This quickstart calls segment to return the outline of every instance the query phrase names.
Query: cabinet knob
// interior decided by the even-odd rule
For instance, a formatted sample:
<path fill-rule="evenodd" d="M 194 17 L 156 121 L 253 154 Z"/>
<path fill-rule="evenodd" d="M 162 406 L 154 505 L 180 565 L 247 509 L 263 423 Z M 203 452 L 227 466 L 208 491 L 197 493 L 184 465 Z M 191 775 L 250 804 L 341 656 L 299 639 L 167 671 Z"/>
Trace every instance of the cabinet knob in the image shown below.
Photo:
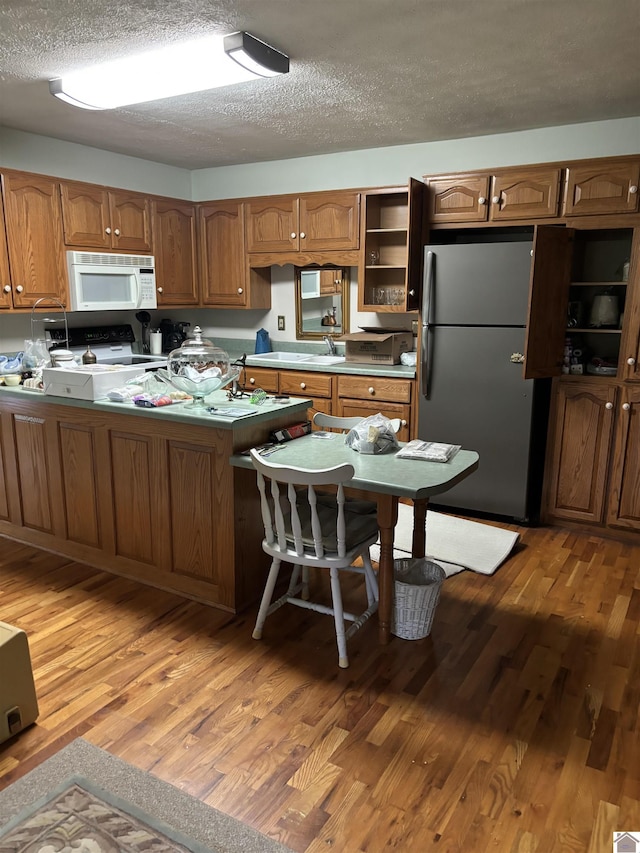
<path fill-rule="evenodd" d="M 609 410 L 613 409 L 613 403 L 609 401 L 605 403 L 605 409 Z"/>
<path fill-rule="evenodd" d="M 499 204 L 500 200 L 500 197 L 498 196 L 493 196 L 492 199 L 492 203 L 495 204 Z"/>
<path fill-rule="evenodd" d="M 109 228 L 108 226 L 106 229 L 105 227 L 105 233 L 108 235 L 112 234 L 110 226 Z"/>
<path fill-rule="evenodd" d="M 163 287 L 160 286 L 156 288 L 158 293 L 163 293 Z"/>
<path fill-rule="evenodd" d="M 373 387 L 369 387 L 368 389 L 368 393 L 372 395 L 375 394 L 375 388 Z"/>
<path fill-rule="evenodd" d="M 627 360 L 627 364 L 630 366 L 634 366 L 636 363 L 636 359 L 633 357 L 629 357 Z"/>
<path fill-rule="evenodd" d="M 401 419 L 401 426 L 405 427 L 406 425 L 407 427 L 407 423 L 406 419 Z"/>
<path fill-rule="evenodd" d="M 413 289 L 411 289 L 408 295 L 413 297 L 415 294 L 415 290 Z"/>
<path fill-rule="evenodd" d="M 21 293 L 24 291 L 24 287 L 22 285 L 18 285 L 17 287 L 16 285 L 16 291 L 17 293 Z"/>
<path fill-rule="evenodd" d="M 631 404 L 627 402 L 627 403 L 622 404 L 622 410 L 625 411 L 629 411 L 631 408 Z"/>
<path fill-rule="evenodd" d="M 481 195 L 478 199 L 478 203 L 481 205 L 485 205 L 487 202 L 487 201 L 486 197 L 482 196 Z"/>
<path fill-rule="evenodd" d="M 116 228 L 114 231 L 114 233 L 116 236 L 120 236 L 120 229 Z"/>
<path fill-rule="evenodd" d="M 631 185 L 629 189 L 630 194 L 636 194 L 638 191 L 638 186 L 634 185 Z"/>
<path fill-rule="evenodd" d="M 295 239 L 297 235 L 296 232 L 291 232 L 290 237 L 291 239 Z"/>
<path fill-rule="evenodd" d="M 243 292 L 243 288 L 238 288 L 237 291 L 237 293 L 241 295 Z"/>
<path fill-rule="evenodd" d="M 304 239 L 306 237 L 306 233 L 304 232 L 300 232 L 300 238 Z"/>
<path fill-rule="evenodd" d="M 3 288 L 3 292 L 7 293 L 11 292 L 11 286 L 9 285 L 5 285 Z"/>
<path fill-rule="evenodd" d="M 256 381 L 254 377 L 250 377 L 249 379 L 249 383 L 253 385 L 255 385 L 255 383 Z"/>
<path fill-rule="evenodd" d="M 301 382 L 300 385 L 301 389 L 305 390 L 304 389 L 306 388 L 306 384 L 305 382 Z"/>

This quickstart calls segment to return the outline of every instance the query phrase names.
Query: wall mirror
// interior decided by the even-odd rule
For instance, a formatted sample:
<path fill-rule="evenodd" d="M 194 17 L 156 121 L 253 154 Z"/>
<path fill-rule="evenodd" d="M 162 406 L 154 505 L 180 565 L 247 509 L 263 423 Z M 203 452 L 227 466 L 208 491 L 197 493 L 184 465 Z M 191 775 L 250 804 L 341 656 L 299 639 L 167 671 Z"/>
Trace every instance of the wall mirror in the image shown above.
<path fill-rule="evenodd" d="M 339 267 L 295 267 L 296 313 L 296 339 L 321 339 L 325 334 L 340 335 L 349 332 L 349 268 Z"/>

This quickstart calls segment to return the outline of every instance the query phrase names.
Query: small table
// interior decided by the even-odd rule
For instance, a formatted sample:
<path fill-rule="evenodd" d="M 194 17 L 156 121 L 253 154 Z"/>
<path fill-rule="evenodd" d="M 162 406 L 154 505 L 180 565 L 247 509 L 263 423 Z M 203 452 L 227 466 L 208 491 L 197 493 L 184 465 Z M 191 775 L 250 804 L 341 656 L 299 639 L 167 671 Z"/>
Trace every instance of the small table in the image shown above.
<path fill-rule="evenodd" d="M 330 439 L 317 438 L 313 433 L 284 444 L 268 461 L 279 464 L 308 469 L 324 469 L 347 463 L 354 467 L 354 477 L 344 485 L 362 492 L 377 503 L 377 514 L 380 533 L 379 588 L 379 643 L 389 643 L 392 601 L 394 532 L 398 516 L 398 498 L 412 499 L 414 508 L 414 523 L 412 547 L 413 557 L 425 556 L 425 524 L 429 497 L 445 492 L 474 472 L 478 468 L 479 456 L 475 451 L 461 450 L 447 463 L 428 462 L 397 458 L 397 452 L 376 455 L 360 454 L 344 444 L 344 434 L 332 433 Z M 235 454 L 229 458 L 234 467 L 253 468 L 251 461 L 247 455 Z"/>

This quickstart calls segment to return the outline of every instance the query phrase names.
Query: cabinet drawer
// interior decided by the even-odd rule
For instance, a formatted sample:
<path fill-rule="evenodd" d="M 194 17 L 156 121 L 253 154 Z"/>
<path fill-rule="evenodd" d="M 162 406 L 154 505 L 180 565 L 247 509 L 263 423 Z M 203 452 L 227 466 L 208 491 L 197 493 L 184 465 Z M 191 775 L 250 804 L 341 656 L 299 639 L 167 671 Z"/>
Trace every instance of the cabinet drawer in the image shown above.
<path fill-rule="evenodd" d="M 382 377 L 360 376 L 339 376 L 338 393 L 339 397 L 347 397 L 351 398 L 383 400 L 394 402 L 411 403 L 411 395 L 412 381 Z"/>
<path fill-rule="evenodd" d="M 277 393 L 279 389 L 278 374 L 278 370 L 248 366 L 245 370 L 245 378 L 240 377 L 248 390 L 255 388 L 261 388 L 268 392 Z"/>
<path fill-rule="evenodd" d="M 331 397 L 333 377 L 329 375 L 318 373 L 308 373 L 293 371 L 280 371 L 280 392 L 287 393 L 298 396 Z"/>

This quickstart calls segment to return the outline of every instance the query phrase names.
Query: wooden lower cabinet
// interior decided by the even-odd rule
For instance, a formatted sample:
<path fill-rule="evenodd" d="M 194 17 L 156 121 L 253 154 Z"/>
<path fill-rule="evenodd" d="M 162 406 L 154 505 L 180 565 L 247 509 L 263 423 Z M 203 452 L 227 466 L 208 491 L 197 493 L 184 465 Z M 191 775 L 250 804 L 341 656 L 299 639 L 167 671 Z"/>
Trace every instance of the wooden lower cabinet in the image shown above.
<path fill-rule="evenodd" d="M 640 531 L 640 387 L 621 386 L 613 382 L 577 379 L 557 380 L 552 407 L 545 512 L 549 519 L 568 520 Z"/>
<path fill-rule="evenodd" d="M 399 441 L 408 441 L 410 437 L 411 411 L 414 380 L 367 376 L 355 376 L 340 375 L 338 379 L 338 401 L 336 415 L 343 417 L 360 416 L 364 418 L 379 412 L 389 418 L 400 418 L 402 424 L 398 435 Z"/>
<path fill-rule="evenodd" d="M 286 413 L 264 424 L 227 429 L 158 420 L 127 414 L 89 411 L 75 406 L 0 395 L 0 533 L 87 564 L 235 612 L 260 597 L 268 564 L 261 547 L 260 509 L 254 472 L 234 468 L 227 462 L 232 453 L 267 440 L 269 430 L 296 422 L 300 415 Z"/>

